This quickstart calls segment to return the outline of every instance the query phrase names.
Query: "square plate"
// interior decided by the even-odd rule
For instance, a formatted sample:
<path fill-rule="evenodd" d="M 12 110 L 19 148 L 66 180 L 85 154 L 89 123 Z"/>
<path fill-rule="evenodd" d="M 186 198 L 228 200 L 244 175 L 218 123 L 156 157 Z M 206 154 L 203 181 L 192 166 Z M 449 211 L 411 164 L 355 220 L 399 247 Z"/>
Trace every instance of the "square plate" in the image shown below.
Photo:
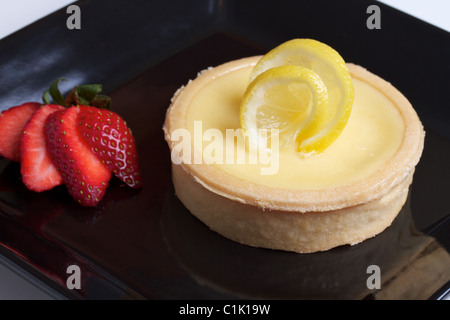
<path fill-rule="evenodd" d="M 63 186 L 41 194 L 28 191 L 20 182 L 20 164 L 0 159 L 0 253 L 70 298 L 93 299 L 236 299 L 244 298 L 287 299 L 439 298 L 449 287 L 445 273 L 449 268 L 450 226 L 447 195 L 450 189 L 450 129 L 447 92 L 450 86 L 449 67 L 445 62 L 450 54 L 450 37 L 448 33 L 377 2 L 356 0 L 339 3 L 335 1 L 282 1 L 275 6 L 270 1 L 194 1 L 174 3 L 147 0 L 123 1 L 90 0 L 78 2 L 82 16 L 82 30 L 67 30 L 66 25 L 67 14 L 61 10 L 0 41 L 0 104 L 2 109 L 30 100 L 40 100 L 41 94 L 55 78 L 67 78 L 63 89 L 82 83 L 101 83 L 113 100 L 113 109 L 126 119 L 135 136 L 144 178 L 144 188 L 137 191 L 122 187 L 113 179 L 104 202 L 96 209 L 81 208 L 74 203 Z M 306 255 L 252 248 L 234 243 L 212 232 L 192 216 L 175 197 L 171 180 L 169 150 L 164 140 L 162 129 L 166 110 L 175 91 L 203 69 L 234 59 L 263 53 L 280 43 L 293 38 L 313 38 L 331 45 L 348 61 L 362 65 L 392 83 L 409 98 L 424 123 L 427 133 L 423 157 L 417 168 L 407 203 L 391 227 L 378 236 L 355 246 L 342 246 L 326 252 Z M 381 30 L 368 30 L 366 7 L 376 3 L 381 9 Z M 71 290 L 66 287 L 67 268 L 72 265 L 79 266 L 82 277 L 81 289 Z M 367 267 L 377 265 L 382 271 L 382 290 L 368 289 Z"/>

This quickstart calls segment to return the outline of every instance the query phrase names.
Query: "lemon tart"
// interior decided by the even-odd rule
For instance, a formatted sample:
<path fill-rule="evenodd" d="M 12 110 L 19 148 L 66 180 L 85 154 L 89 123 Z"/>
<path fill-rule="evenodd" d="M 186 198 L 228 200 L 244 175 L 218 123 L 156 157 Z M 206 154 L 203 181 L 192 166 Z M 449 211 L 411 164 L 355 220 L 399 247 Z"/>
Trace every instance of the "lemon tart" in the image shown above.
<path fill-rule="evenodd" d="M 210 228 L 225 237 L 243 244 L 256 247 L 306 253 L 328 250 L 334 247 L 348 244 L 353 245 L 379 234 L 390 225 L 406 201 L 415 168 L 422 154 L 425 133 L 416 112 L 406 98 L 388 82 L 357 65 L 346 63 L 354 91 L 352 109 L 345 127 L 333 143 L 317 154 L 305 156 L 288 148 L 258 150 L 247 143 L 241 128 L 241 103 L 249 84 L 249 80 L 262 55 L 228 62 L 219 66 L 205 70 L 175 93 L 167 112 L 163 130 L 171 152 L 173 181 L 176 195 L 190 212 Z"/>

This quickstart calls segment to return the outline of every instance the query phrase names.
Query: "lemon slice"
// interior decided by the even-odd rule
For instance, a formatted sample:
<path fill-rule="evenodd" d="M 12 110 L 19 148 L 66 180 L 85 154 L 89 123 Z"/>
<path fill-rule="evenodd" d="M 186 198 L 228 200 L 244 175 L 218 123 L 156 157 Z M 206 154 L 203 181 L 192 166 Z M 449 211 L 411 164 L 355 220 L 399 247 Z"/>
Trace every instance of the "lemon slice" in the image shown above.
<path fill-rule="evenodd" d="M 241 125 L 249 141 L 270 145 L 270 132 L 264 132 L 260 129 L 268 130 L 277 129 L 280 140 L 279 143 L 282 148 L 290 148 L 300 136 L 304 137 L 312 134 L 317 131 L 319 127 L 324 125 L 327 119 L 328 103 L 328 94 L 325 84 L 314 71 L 300 66 L 286 65 L 272 68 L 259 75 L 251 82 L 246 91 L 241 106 Z"/>
<path fill-rule="evenodd" d="M 351 112 L 354 94 L 352 81 L 344 60 L 334 49 L 323 43 L 310 39 L 294 39 L 284 43 L 264 55 L 253 69 L 250 75 L 250 82 L 241 105 L 241 125 L 247 137 L 256 136 L 259 129 L 272 129 L 278 127 L 282 146 L 294 145 L 297 151 L 305 154 L 320 153 L 336 140 L 345 127 Z M 284 68 L 278 69 L 285 66 L 295 66 L 304 68 L 300 73 L 300 69 Z M 296 72 L 298 81 L 294 80 Z"/>

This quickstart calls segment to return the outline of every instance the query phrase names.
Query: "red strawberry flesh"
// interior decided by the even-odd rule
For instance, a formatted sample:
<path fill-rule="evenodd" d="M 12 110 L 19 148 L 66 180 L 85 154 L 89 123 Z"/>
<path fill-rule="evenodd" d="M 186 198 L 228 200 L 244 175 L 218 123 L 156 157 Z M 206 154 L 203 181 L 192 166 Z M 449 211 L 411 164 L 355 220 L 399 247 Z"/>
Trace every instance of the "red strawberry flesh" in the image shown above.
<path fill-rule="evenodd" d="M 81 106 L 78 121 L 78 129 L 82 137 L 96 155 L 112 172 L 116 176 L 130 187 L 137 188 L 142 187 L 142 178 L 139 169 L 137 151 L 134 138 L 131 131 L 124 120 L 117 114 L 109 110 L 99 109 L 95 107 Z"/>
<path fill-rule="evenodd" d="M 34 112 L 34 113 L 24 128 L 20 140 L 20 149 L 21 169 L 22 179 L 27 188 L 33 191 L 40 192 L 49 190 L 62 183 L 62 178 L 57 168 L 53 163 L 47 151 L 44 130 L 44 125 L 46 120 L 49 115 L 59 110 L 65 109 L 58 105 L 44 105 Z"/>
<path fill-rule="evenodd" d="M 18 106 L 12 107 L 1 112 L 0 117 L 0 126 L 2 133 L 0 136 L 0 155 L 12 161 L 20 161 L 20 156 L 19 143 L 24 127 L 34 113 L 41 105 L 41 104 L 33 102 L 29 102 Z"/>
<path fill-rule="evenodd" d="M 103 197 L 105 193 L 111 177 L 111 172 L 96 156 L 91 150 L 89 146 L 82 140 L 77 129 L 77 118 L 81 108 L 74 106 L 64 110 L 58 111 L 51 114 L 47 119 L 45 125 L 45 134 L 47 145 L 47 149 L 55 165 L 59 170 L 71 196 L 83 206 L 96 206 Z"/>

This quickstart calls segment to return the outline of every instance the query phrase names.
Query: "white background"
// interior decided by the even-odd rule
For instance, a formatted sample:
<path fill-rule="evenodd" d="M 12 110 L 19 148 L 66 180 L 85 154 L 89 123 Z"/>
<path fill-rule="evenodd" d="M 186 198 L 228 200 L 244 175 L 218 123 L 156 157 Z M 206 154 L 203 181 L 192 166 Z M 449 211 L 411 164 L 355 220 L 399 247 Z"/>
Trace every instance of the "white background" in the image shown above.
<path fill-rule="evenodd" d="M 75 1 L 72 0 L 0 0 L 0 39 L 1 39 L 57 10 L 67 6 Z M 382 2 L 437 26 L 445 30 L 450 32 L 450 0 L 382 0 Z M 17 274 L 14 266 L 7 266 L 6 262 L 0 263 L 0 299 L 52 299 L 54 297 L 43 292 L 30 282 Z"/>
<path fill-rule="evenodd" d="M 12 33 L 45 16 L 74 2 L 74 0 L 0 0 L 0 39 L 1 39 Z M 381 0 L 380 2 L 387 4 L 393 7 L 410 14 L 450 32 L 450 0 Z"/>
<path fill-rule="evenodd" d="M 14 32 L 36 21 L 57 10 L 67 6 L 71 3 L 76 2 L 73 0 L 0 0 L 0 39 L 1 39 Z"/>
<path fill-rule="evenodd" d="M 450 0 L 381 0 L 381 2 L 416 17 L 450 32 Z"/>

